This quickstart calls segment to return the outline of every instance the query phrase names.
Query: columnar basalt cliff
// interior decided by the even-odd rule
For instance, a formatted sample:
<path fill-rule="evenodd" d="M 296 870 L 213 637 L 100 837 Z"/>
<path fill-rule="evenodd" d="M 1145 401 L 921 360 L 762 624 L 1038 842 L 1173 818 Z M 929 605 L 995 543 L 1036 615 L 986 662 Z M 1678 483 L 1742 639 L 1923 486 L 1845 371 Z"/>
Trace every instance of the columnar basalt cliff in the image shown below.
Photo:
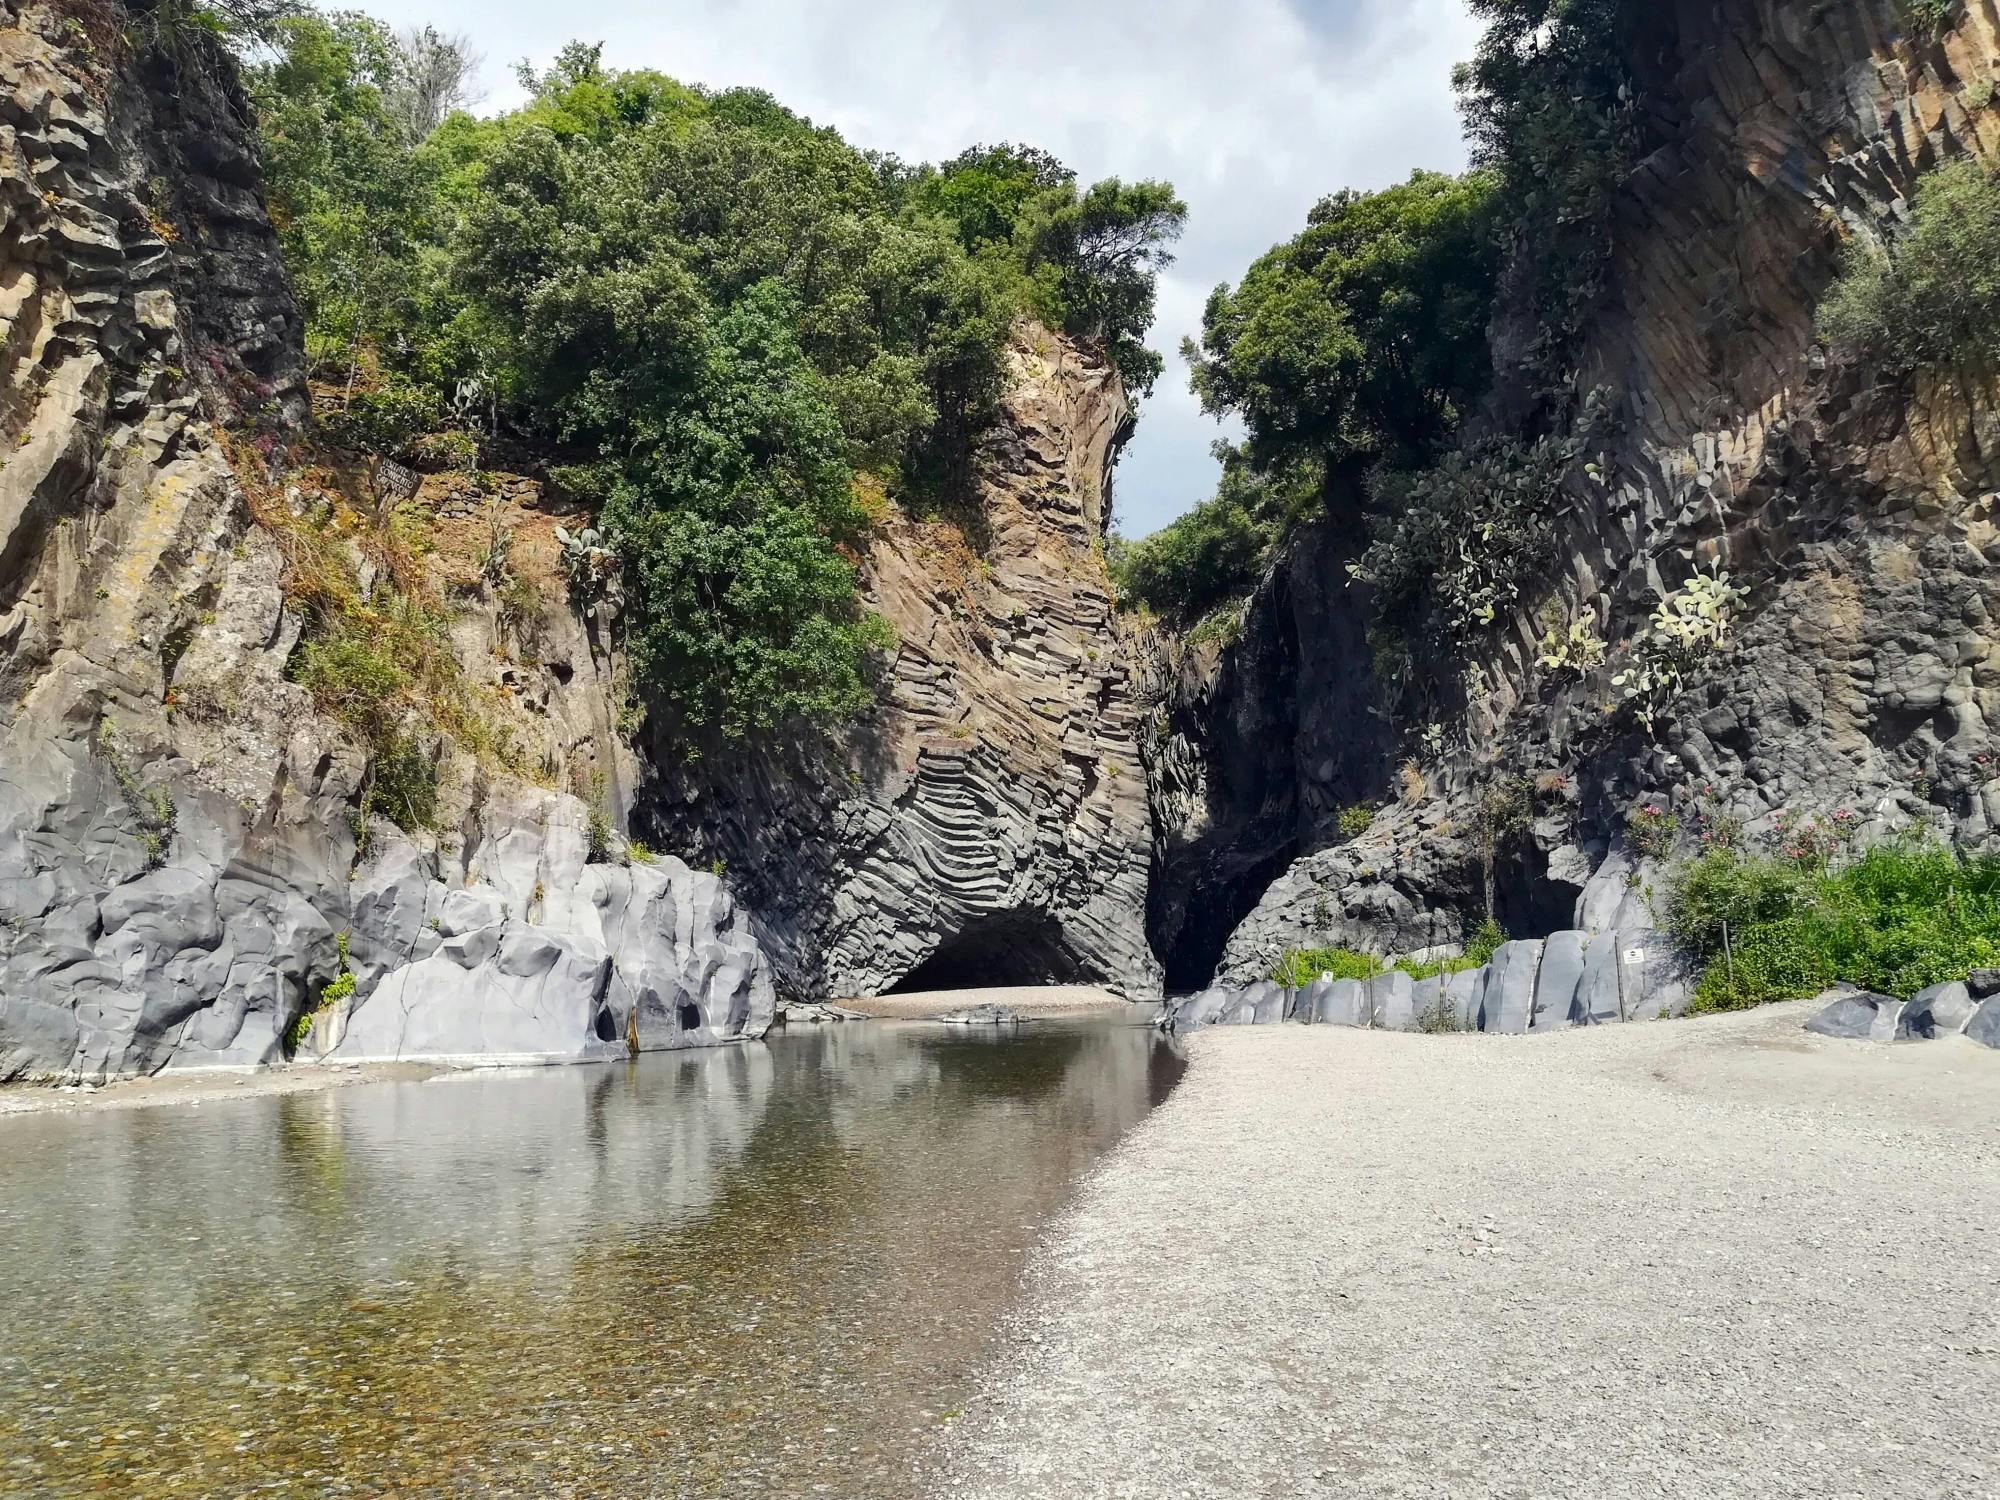
<path fill-rule="evenodd" d="M 667 841 L 705 840 L 723 862 L 790 990 L 810 998 L 971 984 L 1095 981 L 1135 999 L 1157 995 L 1160 977 L 1144 932 L 1152 839 L 1131 654 L 1116 630 L 1103 550 L 1113 465 L 1132 420 L 1116 371 L 1075 341 L 1024 325 L 1009 348 L 1010 381 L 1000 420 L 980 445 L 969 506 L 930 519 L 889 513 L 866 559 L 871 603 L 897 632 L 876 710 L 841 745 L 779 761 L 765 757 L 710 766 L 655 809 Z"/>
<path fill-rule="evenodd" d="M 578 1057 L 755 1035 L 770 1021 L 774 994 L 767 965 L 720 882 L 676 862 L 594 864 L 585 803 L 486 767 L 430 737 L 442 766 L 439 833 L 410 837 L 360 806 L 366 758 L 285 674 L 303 622 L 287 600 L 282 540 L 250 519 L 249 472 L 294 439 L 305 408 L 298 321 L 266 216 L 233 69 L 198 28 L 175 38 L 107 22 L 100 35 L 63 7 L 0 4 L 0 417 L 7 441 L 0 487 L 0 1073 L 100 1076 L 180 1064 L 271 1062 L 284 1055 L 287 1030 L 309 1055 Z M 489 694 L 555 776 L 601 756 L 609 796 L 630 784 L 610 729 L 622 691 L 571 620 L 551 616 L 542 666 Z M 526 669 L 492 666 L 495 621 L 475 610 L 463 618 L 461 649 L 483 671 L 518 678 Z M 309 502 L 295 490 L 260 500 L 295 511 Z"/>
<path fill-rule="evenodd" d="M 1190 894 L 1169 888 L 1153 927 L 1170 972 L 1258 978 L 1279 948 L 1334 942 L 1385 953 L 1422 948 L 1479 916 L 1488 887 L 1517 937 L 1575 928 L 1643 931 L 1652 866 L 1622 835 L 1632 808 L 1697 792 L 1756 831 L 1785 809 L 1850 809 L 1866 835 L 1927 823 L 1968 844 L 1988 841 L 2000 812 L 1993 508 L 1999 483 L 1991 380 L 1954 370 L 1894 383 L 1824 356 L 1813 315 L 1850 237 L 1880 238 L 1909 208 L 1920 175 L 1952 158 L 2000 153 L 2000 14 L 1985 0 L 1955 7 L 1937 36 L 1897 0 L 1828 7 L 1799 0 L 1685 0 L 1660 11 L 1648 51 L 1630 60 L 1651 149 L 1620 192 L 1612 289 L 1574 376 L 1578 391 L 1608 390 L 1621 427 L 1601 478 L 1574 481 L 1558 576 L 1497 626 L 1471 668 L 1458 742 L 1425 750 L 1405 723 L 1403 745 L 1367 769 L 1349 759 L 1355 697 L 1371 669 L 1362 629 L 1366 597 L 1325 555 L 1338 539 L 1314 531 L 1296 539 L 1247 611 L 1242 643 L 1212 666 L 1194 660 L 1156 711 L 1173 738 L 1153 756 L 1166 869 L 1182 858 L 1217 874 L 1199 933 L 1179 916 Z M 1609 679 L 1656 601 L 1700 568 L 1719 565 L 1750 593 L 1731 643 L 1643 733 Z M 1614 652 L 1604 667 L 1568 681 L 1537 663 L 1550 624 L 1592 620 Z M 1246 793 L 1241 770 L 1200 752 L 1260 713 L 1286 733 Z M 1344 841 L 1323 815 L 1330 800 L 1388 800 L 1366 833 Z M 1292 688 L 1288 662 L 1314 662 L 1347 686 L 1308 697 Z M 1486 812 L 1498 787 L 1518 789 L 1503 827 Z M 1282 851 L 1293 862 L 1267 885 L 1261 873 Z"/>

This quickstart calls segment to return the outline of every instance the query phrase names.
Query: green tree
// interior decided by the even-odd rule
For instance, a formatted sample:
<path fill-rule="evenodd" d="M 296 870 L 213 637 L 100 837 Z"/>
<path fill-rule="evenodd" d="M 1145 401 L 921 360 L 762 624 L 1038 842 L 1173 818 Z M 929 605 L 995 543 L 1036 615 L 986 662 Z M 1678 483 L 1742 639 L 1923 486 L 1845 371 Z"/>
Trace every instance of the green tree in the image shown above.
<path fill-rule="evenodd" d="M 384 340 L 407 344 L 430 292 L 424 282 L 441 271 L 433 175 L 387 104 L 400 74 L 395 39 L 382 24 L 356 12 L 287 17 L 274 23 L 275 55 L 248 68 L 245 82 L 257 111 L 268 202 L 306 323 L 308 360 L 320 372 L 339 375 L 351 387 L 366 352 Z"/>
<path fill-rule="evenodd" d="M 1157 275 L 1185 212 L 1165 185 L 1104 183 L 1082 193 L 1061 163 L 1027 147 L 978 148 L 941 168 L 911 168 L 862 153 L 759 90 L 712 91 L 606 65 L 601 44 L 571 43 L 547 70 L 522 69 L 529 103 L 494 120 L 412 106 L 410 52 L 368 18 L 344 14 L 286 22 L 275 53 L 251 69 L 272 203 L 307 320 L 316 373 L 344 381 L 351 400 L 333 435 L 369 455 L 406 443 L 405 417 L 469 411 L 551 459 L 551 477 L 594 505 L 625 572 L 627 621 L 643 685 L 670 733 L 740 736 L 841 717 L 867 702 L 868 655 L 885 633 L 858 605 L 856 475 L 866 471 L 909 506 L 926 507 L 962 486 L 1001 393 L 1005 339 L 1016 318 L 1035 313 L 1102 344 L 1139 385 L 1158 371 L 1142 344 Z"/>
<path fill-rule="evenodd" d="M 1989 366 L 2000 360 L 2000 265 L 1992 251 L 2000 232 L 2000 180 L 1980 162 L 1963 160 L 1945 165 L 1919 180 L 1910 228 L 1886 249 L 1860 241 L 1848 248 L 1840 276 L 1822 304 L 1818 320 L 1822 334 L 1840 353 L 1871 360 L 1893 374 L 1966 362 Z"/>
<path fill-rule="evenodd" d="M 1303 453 L 1337 465 L 1386 457 L 1409 463 L 1432 456 L 1452 436 L 1467 404 L 1484 389 L 1488 368 L 1486 341 L 1499 260 L 1494 211 L 1495 178 L 1479 171 L 1460 178 L 1419 171 L 1406 183 L 1371 195 L 1344 190 L 1321 201 L 1298 236 L 1261 257 L 1234 290 L 1219 287 L 1207 303 L 1201 344 L 1187 344 L 1195 391 L 1211 414 L 1240 413 L 1249 430 L 1252 455 L 1266 467 Z"/>
<path fill-rule="evenodd" d="M 614 480 L 604 518 L 619 539 L 643 607 L 633 637 L 639 668 L 653 682 L 668 685 L 672 705 L 689 723 L 735 737 L 803 721 L 823 721 L 853 714 L 869 700 L 868 652 L 888 642 L 886 627 L 858 609 L 855 568 L 838 547 L 863 532 L 838 419 L 793 333 L 793 296 L 774 281 L 753 288 L 718 324 L 698 383 L 662 424 L 649 452 L 625 464 Z"/>
<path fill-rule="evenodd" d="M 1611 262 L 1614 196 L 1641 150 L 1642 130 L 1630 60 L 1652 49 L 1662 27 L 1674 25 L 1670 8 L 1633 0 L 1467 0 L 1473 13 L 1487 22 L 1474 58 L 1457 70 L 1454 79 L 1475 163 L 1494 172 L 1501 183 L 1502 210 L 1529 304 L 1516 310 L 1530 328 L 1518 371 L 1538 401 L 1566 402 L 1571 357 L 1588 321 L 1603 303 Z"/>
<path fill-rule="evenodd" d="M 1100 342 L 1132 391 L 1141 395 L 1150 392 L 1163 368 L 1162 357 L 1145 346 L 1144 336 L 1152 320 L 1159 272 L 1173 264 L 1170 249 L 1184 228 L 1187 210 L 1168 183 L 1152 181 L 1125 184 L 1114 178 L 1098 182 L 1084 192 L 1037 199 L 1016 238 L 1025 242 L 1027 269 L 1034 283 L 1034 306 L 1045 320 L 1068 332 Z"/>
<path fill-rule="evenodd" d="M 1005 144 L 974 147 L 941 166 L 907 170 L 891 159 L 877 162 L 885 190 L 907 218 L 928 219 L 945 224 L 965 249 L 1012 289 L 1012 296 L 1048 325 L 1101 344 L 1135 395 L 1150 392 L 1164 366 L 1160 357 L 1143 343 L 1153 316 L 1158 274 L 1172 264 L 1171 246 L 1184 230 L 1187 210 L 1168 184 L 1151 181 L 1128 184 L 1109 178 L 1081 191 L 1072 170 L 1039 148 Z"/>
<path fill-rule="evenodd" d="M 1191 625 L 1223 603 L 1246 596 L 1260 578 L 1272 549 L 1294 522 L 1317 505 L 1321 486 L 1320 473 L 1310 464 L 1298 464 L 1273 474 L 1256 474 L 1242 448 L 1218 445 L 1216 452 L 1224 467 L 1216 494 L 1153 535 L 1121 546 L 1114 555 L 1113 571 L 1122 604 L 1147 606 L 1176 628 Z"/>

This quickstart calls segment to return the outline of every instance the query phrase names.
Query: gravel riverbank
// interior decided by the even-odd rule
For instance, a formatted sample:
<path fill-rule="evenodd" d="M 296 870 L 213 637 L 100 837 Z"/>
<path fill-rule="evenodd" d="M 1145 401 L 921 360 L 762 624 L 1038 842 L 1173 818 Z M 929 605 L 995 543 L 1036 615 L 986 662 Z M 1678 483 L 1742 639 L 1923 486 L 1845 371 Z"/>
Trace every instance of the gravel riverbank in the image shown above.
<path fill-rule="evenodd" d="M 2000 1053 L 1956 1041 L 1895 1046 L 1824 1041 L 1802 1033 L 1805 1003 L 1743 1015 L 1522 1038 L 1405 1035 L 1326 1028 L 1227 1028 L 1195 1038 L 1191 1071 L 1169 1101 L 1100 1168 L 1035 1256 L 1009 1356 L 933 1458 L 932 1493 L 992 1500 L 1249 1496 L 1546 1497 L 1934 1497 L 2000 1493 Z"/>
<path fill-rule="evenodd" d="M 194 1104 L 206 1101 L 322 1092 L 362 1083 L 427 1080 L 453 1071 L 439 1065 L 422 1063 L 382 1063 L 338 1066 L 308 1066 L 259 1069 L 216 1069 L 171 1071 L 149 1076 L 113 1080 L 101 1085 L 12 1084 L 0 1086 L 0 1116 Z"/>
<path fill-rule="evenodd" d="M 1159 1012 L 1157 1006 L 1138 1006 L 1105 989 L 1091 986 L 1041 986 L 1009 988 L 982 988 L 903 993 L 837 1000 L 840 1007 L 883 1019 L 931 1019 L 984 1004 L 999 1005 L 1034 1019 L 1078 1019 L 1096 1016 L 1126 1016 L 1134 1020 L 1150 1019 Z"/>

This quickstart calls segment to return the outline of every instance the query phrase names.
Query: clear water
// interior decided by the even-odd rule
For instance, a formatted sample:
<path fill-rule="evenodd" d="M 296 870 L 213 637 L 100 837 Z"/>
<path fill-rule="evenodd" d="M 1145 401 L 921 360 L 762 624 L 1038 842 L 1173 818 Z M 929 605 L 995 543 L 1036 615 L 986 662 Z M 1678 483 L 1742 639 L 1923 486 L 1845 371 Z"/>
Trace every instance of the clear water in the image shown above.
<path fill-rule="evenodd" d="M 1170 1044 L 1145 1027 L 1041 1025 L 1002 1037 L 919 1024 L 873 1023 L 782 1035 L 763 1045 L 646 1058 L 628 1065 L 351 1087 L 327 1093 L 0 1120 L 0 1495 L 420 1494 L 895 1497 L 912 1493 L 914 1460 L 962 1401 L 1037 1232 L 1088 1167 L 1172 1088 L 1182 1064 Z"/>

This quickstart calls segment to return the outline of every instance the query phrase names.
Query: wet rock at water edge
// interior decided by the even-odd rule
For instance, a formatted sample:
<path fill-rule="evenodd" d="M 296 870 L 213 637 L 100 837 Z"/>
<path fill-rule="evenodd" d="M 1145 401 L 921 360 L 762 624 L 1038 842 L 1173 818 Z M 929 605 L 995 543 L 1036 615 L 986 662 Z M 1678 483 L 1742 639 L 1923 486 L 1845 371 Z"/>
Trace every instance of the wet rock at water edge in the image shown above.
<path fill-rule="evenodd" d="M 866 1013 L 827 1003 L 782 1001 L 777 1004 L 774 1021 L 778 1025 L 811 1025 L 868 1020 L 875 1019 Z"/>

